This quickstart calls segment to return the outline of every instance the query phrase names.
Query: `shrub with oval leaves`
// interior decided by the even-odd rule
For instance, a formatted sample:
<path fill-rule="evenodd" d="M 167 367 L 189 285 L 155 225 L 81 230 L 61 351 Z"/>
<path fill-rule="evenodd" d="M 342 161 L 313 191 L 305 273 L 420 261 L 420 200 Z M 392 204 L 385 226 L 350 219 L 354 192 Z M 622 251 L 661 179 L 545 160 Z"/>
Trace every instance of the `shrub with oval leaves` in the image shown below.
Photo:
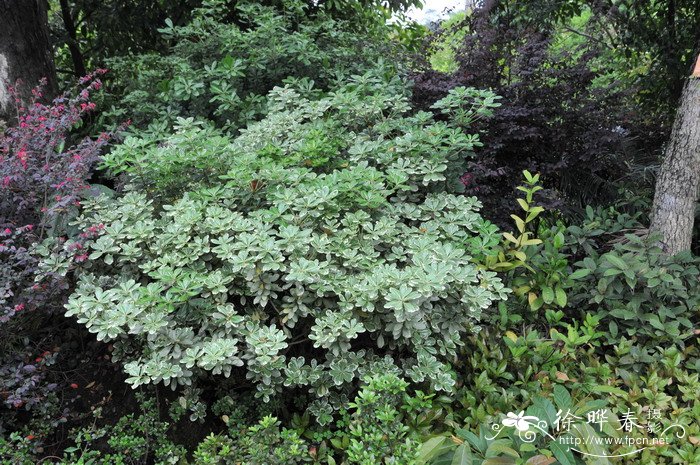
<path fill-rule="evenodd" d="M 79 283 L 66 309 L 101 340 L 111 342 L 133 385 L 162 382 L 173 387 L 191 384 L 203 376 L 218 375 L 253 384 L 264 401 L 289 389 L 306 389 L 315 400 L 310 410 L 320 417 L 331 412 L 360 378 L 375 373 L 398 373 L 417 383 L 429 383 L 434 390 L 450 391 L 455 383 L 450 366 L 464 335 L 476 330 L 481 312 L 506 296 L 506 290 L 497 275 L 476 264 L 497 233 L 478 213 L 478 199 L 448 193 L 459 169 L 456 165 L 478 142 L 478 136 L 466 135 L 447 122 L 436 122 L 430 113 L 410 114 L 404 85 L 369 75 L 356 77 L 332 93 L 316 99 L 304 98 L 291 87 L 277 88 L 269 95 L 270 116 L 251 125 L 222 150 L 228 171 L 217 184 L 196 181 L 180 196 L 181 182 L 171 193 L 175 199 L 160 206 L 136 189 L 115 200 L 100 198 L 87 207 L 77 226 L 84 230 L 97 229 L 98 237 L 84 242 L 90 260 L 79 271 Z M 318 164 L 306 151 L 320 133 L 333 137 L 334 152 Z M 158 176 L 165 169 L 163 160 L 128 158 L 122 162 Z M 485 93 L 472 89 L 462 94 L 464 106 L 474 112 L 488 112 L 488 105 L 470 105 Z M 46 269 L 67 267 L 60 252 L 44 263 Z M 142 179 L 133 174 L 132 186 L 137 188 Z"/>

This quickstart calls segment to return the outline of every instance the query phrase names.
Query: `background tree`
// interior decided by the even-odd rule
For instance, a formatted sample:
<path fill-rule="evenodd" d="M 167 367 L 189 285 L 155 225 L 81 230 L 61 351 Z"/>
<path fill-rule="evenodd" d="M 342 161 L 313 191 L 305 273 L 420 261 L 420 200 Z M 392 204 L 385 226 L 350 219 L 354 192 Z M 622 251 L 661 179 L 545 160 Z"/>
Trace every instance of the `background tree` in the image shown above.
<path fill-rule="evenodd" d="M 700 2 L 693 0 L 663 0 L 655 1 L 623 0 L 530 0 L 525 2 L 516 0 L 499 0 L 498 5 L 498 14 L 512 17 L 519 22 L 541 30 L 557 24 L 568 28 L 567 21 L 588 8 L 592 13 L 591 20 L 583 30 L 569 29 L 622 55 L 627 59 L 630 67 L 635 65 L 646 69 L 639 77 L 639 83 L 644 91 L 638 95 L 645 104 L 645 110 L 672 119 L 674 109 L 683 88 L 684 81 L 695 57 L 693 53 L 700 38 Z"/>
<path fill-rule="evenodd" d="M 18 91 L 20 96 L 27 99 L 31 90 L 42 77 L 47 79 L 46 91 L 50 94 L 55 93 L 56 87 L 55 72 L 49 40 L 47 21 L 47 6 L 45 0 L 0 0 L 0 16 L 2 23 L 0 30 L 0 120 L 14 119 L 16 117 L 13 99 L 9 89 L 18 79 L 23 82 Z"/>
<path fill-rule="evenodd" d="M 685 84 L 672 133 L 657 182 L 652 212 L 651 231 L 661 232 L 663 250 L 669 254 L 673 254 L 690 249 L 691 245 L 697 200 L 700 187 L 700 55 L 695 70 Z"/>
<path fill-rule="evenodd" d="M 201 4 L 201 0 L 161 0 L 153 1 L 131 0 L 52 0 L 50 4 L 50 16 L 49 21 L 52 41 L 56 52 L 56 61 L 60 74 L 70 77 L 79 77 L 86 74 L 86 70 L 104 66 L 106 59 L 110 57 L 155 51 L 162 52 L 167 48 L 167 43 L 158 31 L 169 17 L 175 24 L 181 24 L 187 21 L 192 10 Z"/>
<path fill-rule="evenodd" d="M 187 24 L 193 11 L 202 5 L 202 0 L 50 0 L 50 26 L 52 41 L 56 51 L 56 62 L 61 74 L 74 77 L 84 75 L 86 70 L 104 66 L 107 59 L 132 54 L 141 54 L 150 52 L 167 53 L 169 43 L 158 30 L 165 27 L 166 18 L 176 26 Z M 375 21 L 378 15 L 383 15 L 388 19 L 393 12 L 404 11 L 411 6 L 419 4 L 419 0 L 329 0 L 321 1 L 309 0 L 304 2 L 308 16 L 312 16 L 323 10 L 334 18 L 348 20 L 360 27 Z M 228 14 L 220 20 L 238 24 L 237 7 L 246 2 L 225 0 L 220 2 L 210 2 L 209 7 L 224 4 Z M 288 8 L 287 2 L 280 0 L 266 0 L 255 3 L 272 7 L 281 12 Z"/>
<path fill-rule="evenodd" d="M 453 28 L 438 32 L 436 50 L 440 40 L 453 43 L 454 73 L 436 72 L 429 63 L 415 77 L 414 99 L 426 108 L 450 89 L 460 85 L 493 89 L 502 99 L 492 118 L 482 122 L 484 146 L 463 179 L 468 194 L 478 196 L 483 203 L 490 219 L 503 226 L 511 223 L 510 210 L 522 170 L 533 169 L 541 173 L 546 190 L 539 193 L 541 202 L 576 217 L 587 204 L 607 204 L 622 198 L 618 191 L 635 183 L 635 192 L 654 187 L 649 176 L 648 185 L 640 186 L 643 176 L 635 176 L 638 166 L 656 162 L 656 151 L 668 137 L 656 121 L 652 126 L 644 113 L 637 110 L 635 81 L 620 79 L 621 60 L 602 44 L 566 30 L 554 19 L 537 23 L 507 0 L 493 3 L 490 14 L 479 9 Z M 589 11 L 564 24 L 573 29 L 591 23 Z M 566 14 L 578 14 L 576 9 Z"/>

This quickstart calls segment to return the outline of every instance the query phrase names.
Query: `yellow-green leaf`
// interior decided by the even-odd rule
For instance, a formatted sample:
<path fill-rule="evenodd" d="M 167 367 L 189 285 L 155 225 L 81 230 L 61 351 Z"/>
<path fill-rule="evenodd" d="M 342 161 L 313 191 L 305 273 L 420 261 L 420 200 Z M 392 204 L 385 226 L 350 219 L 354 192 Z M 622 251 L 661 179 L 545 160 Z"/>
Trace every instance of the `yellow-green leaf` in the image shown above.
<path fill-rule="evenodd" d="M 542 297 L 545 303 L 550 304 L 554 301 L 554 292 L 551 287 L 547 286 L 543 286 L 542 289 Z"/>
<path fill-rule="evenodd" d="M 531 221 L 544 211 L 544 209 L 543 208 L 538 206 L 531 209 L 528 214 L 526 218 L 526 222 L 530 222 Z"/>
<path fill-rule="evenodd" d="M 503 237 L 507 240 L 515 244 L 518 244 L 518 241 L 512 234 L 508 233 L 503 233 Z"/>
<path fill-rule="evenodd" d="M 557 304 L 561 307 L 565 307 L 567 303 L 567 296 L 565 291 L 560 287 L 556 287 L 555 290 L 555 299 Z"/>
<path fill-rule="evenodd" d="M 521 218 L 516 215 L 512 214 L 511 216 L 515 222 L 518 229 L 521 233 L 525 232 L 525 223 Z"/>
<path fill-rule="evenodd" d="M 534 292 L 530 292 L 528 295 L 528 302 L 530 306 L 533 306 L 534 301 L 536 300 L 538 296 Z"/>

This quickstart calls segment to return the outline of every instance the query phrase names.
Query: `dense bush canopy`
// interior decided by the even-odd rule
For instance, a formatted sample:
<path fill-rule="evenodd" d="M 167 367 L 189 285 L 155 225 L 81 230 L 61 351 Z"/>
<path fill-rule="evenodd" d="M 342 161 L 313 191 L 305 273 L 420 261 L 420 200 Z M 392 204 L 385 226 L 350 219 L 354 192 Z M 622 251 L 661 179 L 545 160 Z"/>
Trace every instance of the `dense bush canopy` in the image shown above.
<path fill-rule="evenodd" d="M 253 1 L 203 0 L 116 1 L 64 0 L 48 2 L 52 35 L 54 60 L 61 77 L 104 62 L 110 69 L 97 68 L 53 101 L 39 86 L 29 102 L 12 86 L 16 107 L 0 145 L 0 464 L 296 465 L 591 465 L 700 463 L 700 349 L 700 266 L 695 235 L 692 249 L 669 254 L 669 235 L 649 225 L 654 181 L 663 151 L 668 152 L 655 188 L 671 211 L 694 200 L 694 185 L 664 185 L 663 178 L 694 179 L 693 124 L 691 95 L 700 95 L 700 81 L 678 71 L 696 56 L 698 9 L 688 2 L 567 1 L 549 2 L 483 1 L 430 28 L 410 22 L 403 12 L 414 0 Z M 670 133 L 672 100 L 686 87 L 674 131 Z M 6 2 L 12 28 L 26 11 Z"/>
<path fill-rule="evenodd" d="M 474 330 L 482 311 L 507 295 L 495 273 L 477 268 L 488 225 L 478 214 L 478 200 L 445 192 L 461 158 L 473 152 L 478 137 L 463 134 L 446 122 L 435 122 L 429 113 L 407 115 L 408 101 L 400 81 L 385 82 L 371 73 L 356 77 L 327 96 L 310 101 L 289 86 L 271 91 L 268 117 L 250 125 L 205 165 L 164 167 L 174 153 L 183 153 L 176 141 L 201 137 L 199 128 L 181 130 L 164 150 L 156 149 L 142 166 L 142 160 L 119 159 L 138 173 L 129 193 L 116 200 L 103 198 L 87 206 L 78 224 L 81 231 L 99 230 L 94 239 L 82 242 L 81 253 L 88 254 L 89 266 L 79 274 L 78 288 L 67 304 L 67 316 L 75 316 L 102 340 L 115 342 L 115 355 L 123 362 L 133 385 L 162 381 L 175 388 L 207 373 L 231 376 L 242 365 L 265 401 L 284 388 L 304 387 L 321 399 L 369 374 L 396 371 L 417 382 L 428 382 L 434 389 L 451 391 L 454 385 L 449 362 L 461 344 L 461 336 Z M 160 192 L 180 194 L 182 177 L 199 169 L 209 173 L 224 165 L 229 168 L 217 184 L 201 186 L 192 175 L 188 188 L 200 188 L 157 207 L 139 190 L 142 180 L 164 181 L 154 186 Z M 435 104 L 470 118 L 488 112 L 492 95 L 467 90 Z M 67 264 L 50 259 L 46 265 L 55 272 Z M 75 249 L 71 241 L 62 246 L 67 253 Z"/>

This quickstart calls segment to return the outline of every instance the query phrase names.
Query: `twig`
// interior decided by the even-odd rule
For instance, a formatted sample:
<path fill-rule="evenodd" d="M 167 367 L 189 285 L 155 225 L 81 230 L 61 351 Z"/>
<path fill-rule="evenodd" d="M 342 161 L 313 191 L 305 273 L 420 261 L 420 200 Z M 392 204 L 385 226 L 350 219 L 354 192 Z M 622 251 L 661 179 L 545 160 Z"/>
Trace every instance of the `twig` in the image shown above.
<path fill-rule="evenodd" d="M 613 49 L 613 47 L 605 41 L 595 37 L 589 34 L 579 31 L 568 26 L 563 26 L 564 29 L 568 31 L 581 36 L 589 39 L 593 41 L 601 44 L 605 46 L 606 48 Z"/>

